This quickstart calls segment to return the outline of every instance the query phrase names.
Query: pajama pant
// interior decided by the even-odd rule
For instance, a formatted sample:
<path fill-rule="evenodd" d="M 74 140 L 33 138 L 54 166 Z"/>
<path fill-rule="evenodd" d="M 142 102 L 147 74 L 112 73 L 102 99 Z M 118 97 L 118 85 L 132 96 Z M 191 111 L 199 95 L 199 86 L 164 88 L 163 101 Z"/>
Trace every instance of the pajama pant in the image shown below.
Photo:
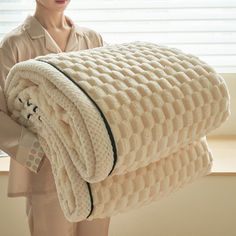
<path fill-rule="evenodd" d="M 69 222 L 64 216 L 57 197 L 57 192 L 38 195 L 33 195 L 26 198 L 26 213 L 28 217 L 28 223 L 31 236 L 108 236 L 109 227 L 110 221 L 110 217 L 102 219 L 95 219 L 91 221 L 86 220 L 79 222 Z"/>

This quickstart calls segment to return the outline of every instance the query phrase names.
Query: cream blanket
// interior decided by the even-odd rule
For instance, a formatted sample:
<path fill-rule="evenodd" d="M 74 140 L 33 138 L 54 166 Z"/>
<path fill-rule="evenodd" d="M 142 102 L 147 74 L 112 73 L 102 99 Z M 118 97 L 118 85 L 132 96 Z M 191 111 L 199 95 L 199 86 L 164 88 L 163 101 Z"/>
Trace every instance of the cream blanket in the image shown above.
<path fill-rule="evenodd" d="M 75 52 L 56 54 L 51 54 L 17 64 L 11 70 L 6 80 L 5 92 L 8 108 L 15 120 L 37 134 L 41 145 L 51 164 L 61 207 L 67 219 L 71 221 L 89 220 L 110 216 L 146 205 L 180 188 L 198 178 L 209 173 L 212 163 L 212 158 L 204 136 L 225 121 L 229 114 L 229 95 L 224 80 L 210 66 L 193 55 L 187 54 L 177 49 L 148 42 L 135 41 L 130 43 L 117 44 Z"/>

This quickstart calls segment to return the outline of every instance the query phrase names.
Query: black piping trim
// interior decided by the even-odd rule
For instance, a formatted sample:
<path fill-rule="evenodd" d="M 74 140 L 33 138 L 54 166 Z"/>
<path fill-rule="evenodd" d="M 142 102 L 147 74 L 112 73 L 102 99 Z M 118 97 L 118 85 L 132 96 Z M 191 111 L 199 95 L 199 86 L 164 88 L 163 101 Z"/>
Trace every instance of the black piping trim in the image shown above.
<path fill-rule="evenodd" d="M 78 87 L 82 90 L 93 103 L 96 107 L 100 113 L 102 117 L 106 127 L 108 133 L 110 138 L 113 150 L 113 158 L 114 156 L 113 166 L 109 174 L 108 173 L 108 177 L 112 172 L 113 171 L 117 161 L 117 151 L 113 135 L 110 127 L 107 120 L 104 115 L 100 108 L 99 107 L 95 102 L 82 87 L 78 84 L 68 75 L 63 71 L 53 64 L 49 62 L 38 59 L 36 60 L 46 63 L 50 65 L 59 71 L 64 75 Z M 91 190 L 90 185 L 87 181 L 86 183 L 87 183 L 90 195 L 91 204 L 92 204 L 90 213 L 89 214 L 87 217 L 87 218 L 91 215 L 93 208 L 93 199 Z"/>
<path fill-rule="evenodd" d="M 89 215 L 85 218 L 88 218 L 92 213 L 94 206 L 93 202 L 93 198 L 91 188 L 89 183 L 87 182 L 86 181 L 89 191 L 90 198 L 91 204 L 91 209 Z"/>

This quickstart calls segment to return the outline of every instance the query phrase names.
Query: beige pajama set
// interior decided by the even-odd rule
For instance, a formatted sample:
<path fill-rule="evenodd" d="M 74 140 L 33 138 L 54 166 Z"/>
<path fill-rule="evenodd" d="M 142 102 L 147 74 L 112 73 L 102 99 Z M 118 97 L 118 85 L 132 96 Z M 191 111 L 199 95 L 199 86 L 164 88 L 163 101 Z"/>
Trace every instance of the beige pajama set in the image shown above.
<path fill-rule="evenodd" d="M 5 97 L 3 91 L 5 80 L 9 71 L 14 64 L 42 55 L 63 52 L 49 34 L 37 20 L 34 16 L 29 15 L 23 23 L 5 36 L 0 44 L 0 148 L 10 156 L 10 166 L 8 184 L 8 197 L 17 197 L 22 196 L 26 197 L 26 212 L 28 219 L 31 236 L 67 236 L 106 235 L 108 230 L 110 218 L 100 219 L 92 221 L 85 221 L 72 223 L 66 220 L 60 207 L 57 196 L 56 189 L 49 160 L 44 154 L 38 142 L 37 136 L 26 128 L 20 125 L 13 120 L 7 110 Z M 106 44 L 99 33 L 89 28 L 79 26 L 73 23 L 70 18 L 66 17 L 72 26 L 72 29 L 64 52 L 83 50 L 102 46 Z"/>

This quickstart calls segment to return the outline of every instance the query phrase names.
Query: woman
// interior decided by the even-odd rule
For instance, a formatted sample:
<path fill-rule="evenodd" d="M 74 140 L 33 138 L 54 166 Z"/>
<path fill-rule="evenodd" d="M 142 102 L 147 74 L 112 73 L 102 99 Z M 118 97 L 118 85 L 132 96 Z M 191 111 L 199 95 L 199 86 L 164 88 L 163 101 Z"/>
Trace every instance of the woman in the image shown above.
<path fill-rule="evenodd" d="M 60 207 L 50 164 L 38 142 L 37 136 L 11 119 L 10 115 L 7 110 L 5 98 L 3 92 L 4 82 L 11 67 L 18 62 L 33 58 L 37 56 L 53 53 L 65 52 L 83 50 L 91 48 L 103 46 L 104 42 L 100 34 L 93 30 L 85 27 L 80 27 L 74 24 L 70 18 L 64 15 L 64 11 L 71 0 L 36 0 L 36 8 L 33 16 L 28 16 L 26 20 L 18 27 L 6 35 L 0 44 L 0 129 L 0 148 L 11 157 L 8 187 L 8 197 L 26 196 L 26 212 L 28 217 L 29 227 L 32 236 L 104 236 L 108 235 L 110 218 L 98 219 L 91 221 L 84 221 L 72 223 L 66 220 Z"/>

